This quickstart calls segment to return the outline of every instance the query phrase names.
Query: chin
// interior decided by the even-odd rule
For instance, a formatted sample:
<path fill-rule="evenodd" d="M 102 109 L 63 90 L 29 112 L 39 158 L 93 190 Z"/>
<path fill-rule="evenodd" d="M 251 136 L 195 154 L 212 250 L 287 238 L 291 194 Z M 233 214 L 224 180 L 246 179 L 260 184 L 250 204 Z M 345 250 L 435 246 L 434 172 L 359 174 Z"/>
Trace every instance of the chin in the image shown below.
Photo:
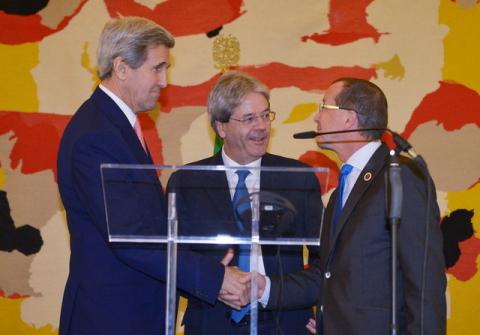
<path fill-rule="evenodd" d="M 156 101 L 155 103 L 144 104 L 142 107 L 142 108 L 141 112 L 142 111 L 144 112 L 149 111 L 154 109 L 156 105 Z"/>
<path fill-rule="evenodd" d="M 258 151 L 252 152 L 252 157 L 255 157 L 254 161 L 255 160 L 261 158 L 266 152 L 266 150 L 260 150 L 262 151 Z"/>

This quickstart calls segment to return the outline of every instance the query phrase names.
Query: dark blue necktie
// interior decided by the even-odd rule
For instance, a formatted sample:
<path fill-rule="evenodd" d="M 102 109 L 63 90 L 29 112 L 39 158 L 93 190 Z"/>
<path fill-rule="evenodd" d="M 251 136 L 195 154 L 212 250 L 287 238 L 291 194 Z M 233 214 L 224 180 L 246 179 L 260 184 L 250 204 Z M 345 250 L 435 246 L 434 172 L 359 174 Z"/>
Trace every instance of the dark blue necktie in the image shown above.
<path fill-rule="evenodd" d="M 238 181 L 232 201 L 235 215 L 235 220 L 240 232 L 245 233 L 245 224 L 239 216 L 239 214 L 243 213 L 248 210 L 251 210 L 250 201 L 244 201 L 239 204 L 239 200 L 243 198 L 243 201 L 249 194 L 245 183 L 246 177 L 251 173 L 247 170 L 237 170 L 236 173 L 239 176 Z M 246 272 L 250 271 L 250 244 L 240 244 L 239 246 L 238 265 L 239 269 Z M 246 305 L 240 310 L 233 310 L 231 317 L 237 323 L 241 321 L 244 316 L 250 311 L 250 305 Z"/>
<path fill-rule="evenodd" d="M 337 223 L 340 217 L 343 206 L 343 195 L 348 174 L 352 171 L 353 167 L 352 165 L 348 164 L 344 164 L 341 169 L 340 172 L 338 185 L 337 190 L 336 202 L 335 207 L 334 217 L 332 223 L 332 231 L 334 234 L 336 227 Z"/>

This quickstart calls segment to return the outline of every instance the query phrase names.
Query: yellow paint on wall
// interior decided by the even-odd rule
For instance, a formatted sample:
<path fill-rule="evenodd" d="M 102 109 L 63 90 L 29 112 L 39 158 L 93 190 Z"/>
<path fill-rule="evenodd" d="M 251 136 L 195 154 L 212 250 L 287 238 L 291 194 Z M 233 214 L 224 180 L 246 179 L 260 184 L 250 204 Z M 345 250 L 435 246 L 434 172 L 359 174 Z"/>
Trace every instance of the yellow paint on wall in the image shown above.
<path fill-rule="evenodd" d="M 5 173 L 3 168 L 0 168 L 0 189 L 3 189 L 4 188 L 5 180 Z"/>
<path fill-rule="evenodd" d="M 404 78 L 405 73 L 405 69 L 398 55 L 394 55 L 391 59 L 385 62 L 381 62 L 374 65 L 377 70 L 384 70 L 384 75 L 386 78 L 390 78 L 396 80 L 400 80 Z"/>
<path fill-rule="evenodd" d="M 480 301 L 480 273 L 477 272 L 475 276 L 467 281 L 461 281 L 450 275 L 449 274 L 448 289 L 450 300 L 450 317 L 447 323 L 447 334 L 452 335 L 459 335 L 480 334 L 480 325 L 478 321 L 480 313 L 480 304 L 477 303 Z M 473 188 L 459 192 L 451 192 L 447 194 L 448 208 L 451 211 L 462 208 L 475 211 L 472 220 L 474 231 L 478 232 L 480 228 L 480 183 Z M 480 270 L 477 256 L 477 271 Z M 478 239 L 478 233 L 475 235 Z"/>
<path fill-rule="evenodd" d="M 90 58 L 88 51 L 89 43 L 85 42 L 83 46 L 83 49 L 81 57 L 81 61 L 82 67 L 84 67 L 87 71 L 91 73 L 92 77 L 91 77 L 93 85 L 92 86 L 92 91 L 99 85 L 100 81 L 100 80 L 97 74 L 97 68 L 94 66 L 92 66 Z"/>
<path fill-rule="evenodd" d="M 59 331 L 50 325 L 48 325 L 38 328 L 24 322 L 20 317 L 21 313 L 20 309 L 22 301 L 28 298 L 22 298 L 12 299 L 0 296 L 0 335 L 10 335 L 14 334 L 21 335 L 25 334 L 32 335 L 56 335 Z"/>
<path fill-rule="evenodd" d="M 473 187 L 464 191 L 454 192 L 448 192 L 447 197 L 447 206 L 450 211 L 453 211 L 457 209 L 461 209 L 474 210 L 475 215 L 472 217 L 473 229 L 480 232 L 480 183 L 478 183 Z"/>
<path fill-rule="evenodd" d="M 0 100 L 0 110 L 28 112 L 34 112 L 38 111 L 38 102 L 36 84 L 30 71 L 39 63 L 38 51 L 39 52 L 38 44 L 34 43 L 26 43 L 21 45 L 9 46 L 0 44 Z"/>
<path fill-rule="evenodd" d="M 440 0 L 439 18 L 440 23 L 449 26 L 449 32 L 444 40 L 445 55 L 444 60 L 443 79 L 447 81 L 454 81 L 480 92 L 480 77 L 478 74 L 480 54 L 480 49 L 479 45 L 480 37 L 480 5 L 466 8 L 455 2 L 450 0 Z"/>
<path fill-rule="evenodd" d="M 300 122 L 305 120 L 309 118 L 312 114 L 318 111 L 318 104 L 316 103 L 305 103 L 303 104 L 299 104 L 294 107 L 291 112 L 288 118 L 284 121 L 283 122 L 284 124 Z"/>
<path fill-rule="evenodd" d="M 480 306 L 478 303 L 480 300 L 480 274 L 477 273 L 473 278 L 465 282 L 457 280 L 454 276 L 449 275 L 448 288 L 450 299 L 450 317 L 447 323 L 447 334 L 452 335 L 472 335 L 480 333 L 479 317 L 480 313 Z"/>

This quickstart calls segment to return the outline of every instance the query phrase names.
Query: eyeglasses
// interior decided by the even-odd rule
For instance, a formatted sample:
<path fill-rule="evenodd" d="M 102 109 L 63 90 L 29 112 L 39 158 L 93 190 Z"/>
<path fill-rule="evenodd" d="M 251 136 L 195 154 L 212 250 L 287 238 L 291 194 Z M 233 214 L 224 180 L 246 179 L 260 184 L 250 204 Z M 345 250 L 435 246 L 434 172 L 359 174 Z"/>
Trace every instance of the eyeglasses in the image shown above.
<path fill-rule="evenodd" d="M 325 109 L 334 110 L 341 110 L 339 109 L 350 110 L 356 112 L 356 111 L 350 108 L 334 105 L 324 104 L 326 103 L 322 102 L 319 107 L 319 111 L 321 111 Z"/>
<path fill-rule="evenodd" d="M 272 111 L 268 111 L 268 112 L 261 113 L 260 115 L 250 115 L 243 118 L 241 119 L 237 119 L 232 117 L 228 120 L 232 120 L 240 122 L 245 125 L 251 125 L 255 123 L 257 119 L 270 122 L 275 120 L 276 113 Z"/>

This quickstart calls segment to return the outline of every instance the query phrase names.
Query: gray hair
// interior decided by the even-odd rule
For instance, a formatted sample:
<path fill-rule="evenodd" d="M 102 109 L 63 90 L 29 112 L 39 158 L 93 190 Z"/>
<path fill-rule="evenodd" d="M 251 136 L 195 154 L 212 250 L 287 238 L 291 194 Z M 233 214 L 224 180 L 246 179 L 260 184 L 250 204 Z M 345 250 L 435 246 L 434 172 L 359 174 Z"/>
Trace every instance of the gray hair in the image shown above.
<path fill-rule="evenodd" d="M 173 36 L 167 30 L 150 20 L 138 17 L 123 17 L 125 18 L 114 19 L 108 22 L 103 29 L 99 40 L 99 44 L 97 52 L 97 58 L 98 74 L 101 80 L 107 79 L 112 75 L 113 63 L 114 59 L 120 56 L 133 69 L 140 67 L 146 59 L 148 50 L 159 45 L 163 45 L 171 49 L 175 43 Z"/>
<path fill-rule="evenodd" d="M 228 122 L 235 108 L 241 104 L 245 96 L 253 92 L 261 94 L 269 101 L 270 96 L 269 89 L 264 84 L 254 77 L 239 71 L 229 71 L 222 75 L 216 83 L 208 96 L 208 112 L 212 128 L 217 132 L 215 125 L 216 120 L 217 121 L 224 123 Z"/>
<path fill-rule="evenodd" d="M 333 82 L 343 82 L 343 87 L 339 94 L 334 98 L 337 105 L 350 109 L 356 112 L 359 124 L 359 128 L 387 128 L 388 120 L 388 106 L 386 97 L 383 91 L 375 84 L 367 80 L 356 78 L 345 77 L 336 80 Z M 370 140 L 376 140 L 381 138 L 383 131 L 372 131 L 370 132 L 364 132 L 363 135 Z"/>

